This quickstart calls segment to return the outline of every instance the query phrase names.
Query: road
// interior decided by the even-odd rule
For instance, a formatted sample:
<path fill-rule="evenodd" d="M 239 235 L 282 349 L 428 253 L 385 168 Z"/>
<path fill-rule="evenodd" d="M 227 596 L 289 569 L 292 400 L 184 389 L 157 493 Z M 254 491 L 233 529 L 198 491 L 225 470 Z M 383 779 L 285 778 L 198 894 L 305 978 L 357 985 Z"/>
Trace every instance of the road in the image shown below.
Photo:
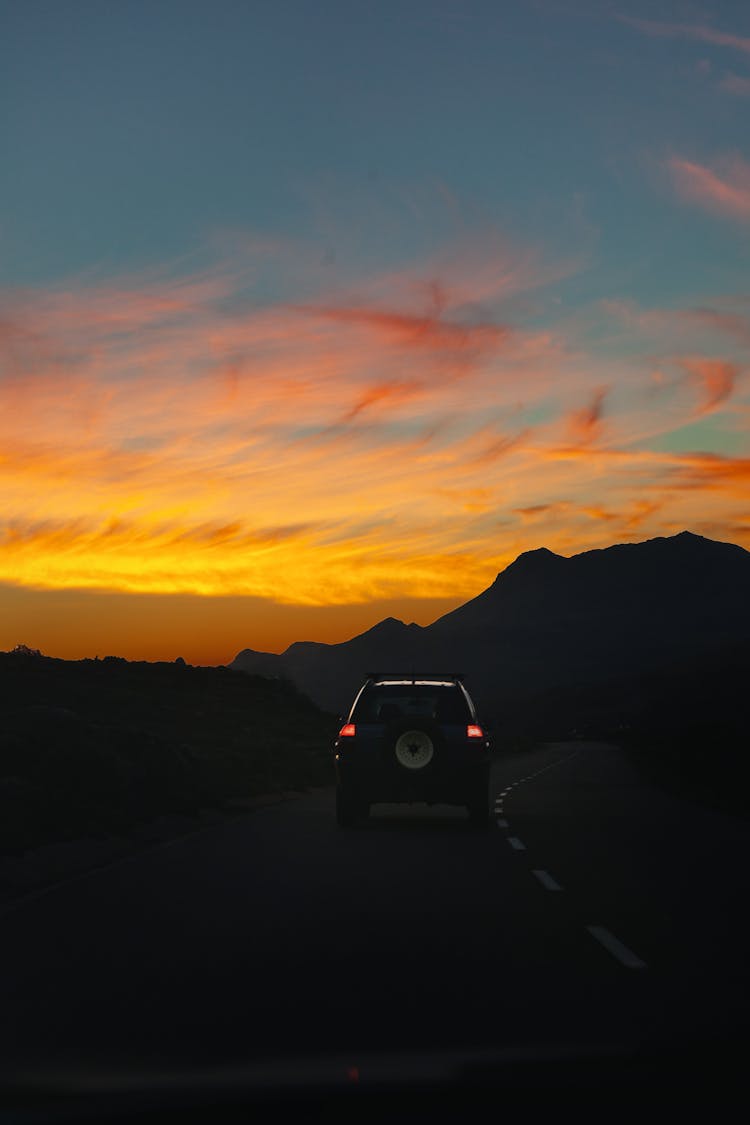
<path fill-rule="evenodd" d="M 370 822 L 349 832 L 335 828 L 332 790 L 320 790 L 224 823 L 3 908 L 1 912 L 3 963 L 0 1015 L 3 1076 L 97 1065 L 172 1067 L 250 1064 L 273 1066 L 288 1058 L 335 1055 L 353 1075 L 381 1052 L 429 1059 L 471 1049 L 579 1048 L 671 1042 L 745 1033 L 748 993 L 748 928 L 745 895 L 750 824 L 666 795 L 646 782 L 618 750 L 601 744 L 560 743 L 496 762 L 492 773 L 496 812 L 488 835 L 469 830 L 464 810 L 441 806 L 375 806 Z"/>

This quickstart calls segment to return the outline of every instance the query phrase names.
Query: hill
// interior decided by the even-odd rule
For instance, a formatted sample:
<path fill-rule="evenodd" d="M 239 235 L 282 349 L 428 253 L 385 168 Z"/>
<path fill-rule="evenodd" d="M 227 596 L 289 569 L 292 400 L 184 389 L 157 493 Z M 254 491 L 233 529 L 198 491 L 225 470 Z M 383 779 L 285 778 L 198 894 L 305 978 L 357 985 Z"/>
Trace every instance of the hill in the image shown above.
<path fill-rule="evenodd" d="M 48 658 L 21 646 L 13 653 L 0 653 L 0 679 L 4 700 L 0 744 L 0 851 L 22 851 L 45 842 L 79 838 L 88 834 L 126 833 L 135 822 L 166 814 L 189 814 L 237 798 L 324 783 L 331 779 L 330 747 L 333 722 L 289 682 L 243 675 L 224 667 L 205 668 L 176 663 L 129 662 L 116 656 L 98 660 L 67 661 Z"/>

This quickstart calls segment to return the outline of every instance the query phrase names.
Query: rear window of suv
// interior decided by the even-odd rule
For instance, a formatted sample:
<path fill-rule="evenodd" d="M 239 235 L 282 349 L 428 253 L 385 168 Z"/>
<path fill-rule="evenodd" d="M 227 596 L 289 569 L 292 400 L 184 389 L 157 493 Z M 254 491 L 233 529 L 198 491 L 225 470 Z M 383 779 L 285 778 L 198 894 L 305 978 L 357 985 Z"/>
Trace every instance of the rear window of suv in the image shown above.
<path fill-rule="evenodd" d="M 364 724 L 390 722 L 401 718 L 418 717 L 428 717 L 439 723 L 452 724 L 469 723 L 472 719 L 466 698 L 460 688 L 454 684 L 442 685 L 403 683 L 371 685 L 363 691 L 350 718 L 352 722 Z"/>

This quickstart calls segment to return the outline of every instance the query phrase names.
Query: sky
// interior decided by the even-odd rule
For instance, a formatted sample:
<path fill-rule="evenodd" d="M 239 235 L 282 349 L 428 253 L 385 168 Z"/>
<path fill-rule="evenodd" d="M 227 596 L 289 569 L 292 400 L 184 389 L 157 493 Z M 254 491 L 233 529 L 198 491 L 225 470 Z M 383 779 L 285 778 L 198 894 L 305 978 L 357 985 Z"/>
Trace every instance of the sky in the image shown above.
<path fill-rule="evenodd" d="M 389 615 L 425 624 L 479 593 L 521 552 L 544 546 L 562 555 L 689 530 L 750 548 L 750 11 L 747 3 L 413 0 L 246 0 L 0 0 L 0 650 L 22 643 L 65 659 L 109 655 L 221 665 L 245 647 L 279 652 L 296 639 L 340 642 Z"/>

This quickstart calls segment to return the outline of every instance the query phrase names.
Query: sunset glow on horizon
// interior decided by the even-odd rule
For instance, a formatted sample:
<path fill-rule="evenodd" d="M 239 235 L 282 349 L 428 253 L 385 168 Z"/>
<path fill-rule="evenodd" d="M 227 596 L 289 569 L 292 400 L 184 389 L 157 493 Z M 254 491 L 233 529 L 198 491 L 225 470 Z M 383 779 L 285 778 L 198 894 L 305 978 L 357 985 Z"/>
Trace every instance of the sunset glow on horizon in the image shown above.
<path fill-rule="evenodd" d="M 192 662 L 225 662 L 244 646 L 279 650 L 292 639 L 342 640 L 395 609 L 422 623 L 479 593 L 522 551 L 544 546 L 562 555 L 686 530 L 750 547 L 750 293 L 737 284 L 738 268 L 680 275 L 674 286 L 632 283 L 633 263 L 606 261 L 604 219 L 578 213 L 556 239 L 511 224 L 474 202 L 469 187 L 430 176 L 419 190 L 363 186 L 353 222 L 351 191 L 340 214 L 311 217 L 307 231 L 280 235 L 248 214 L 232 225 L 207 212 L 202 235 L 176 254 L 158 243 L 147 257 L 118 264 L 106 256 L 68 270 L 3 271 L 0 325 L 0 650 L 23 641 L 60 656 L 93 655 L 109 643 L 122 656 L 171 659 L 184 647 L 194 606 Z M 665 135 L 663 152 L 644 172 L 638 189 L 680 216 L 673 236 L 684 245 L 692 233 L 719 256 L 729 238 L 746 265 L 750 227 L 750 163 L 735 150 L 699 158 Z M 684 56 L 743 54 L 741 27 L 726 41 L 670 18 L 657 22 L 612 20 L 606 34 Z M 149 598 L 161 623 L 158 640 L 149 635 Z M 55 627 L 40 609 L 53 598 L 61 608 Z M 204 630 L 213 603 L 216 627 Z"/>

